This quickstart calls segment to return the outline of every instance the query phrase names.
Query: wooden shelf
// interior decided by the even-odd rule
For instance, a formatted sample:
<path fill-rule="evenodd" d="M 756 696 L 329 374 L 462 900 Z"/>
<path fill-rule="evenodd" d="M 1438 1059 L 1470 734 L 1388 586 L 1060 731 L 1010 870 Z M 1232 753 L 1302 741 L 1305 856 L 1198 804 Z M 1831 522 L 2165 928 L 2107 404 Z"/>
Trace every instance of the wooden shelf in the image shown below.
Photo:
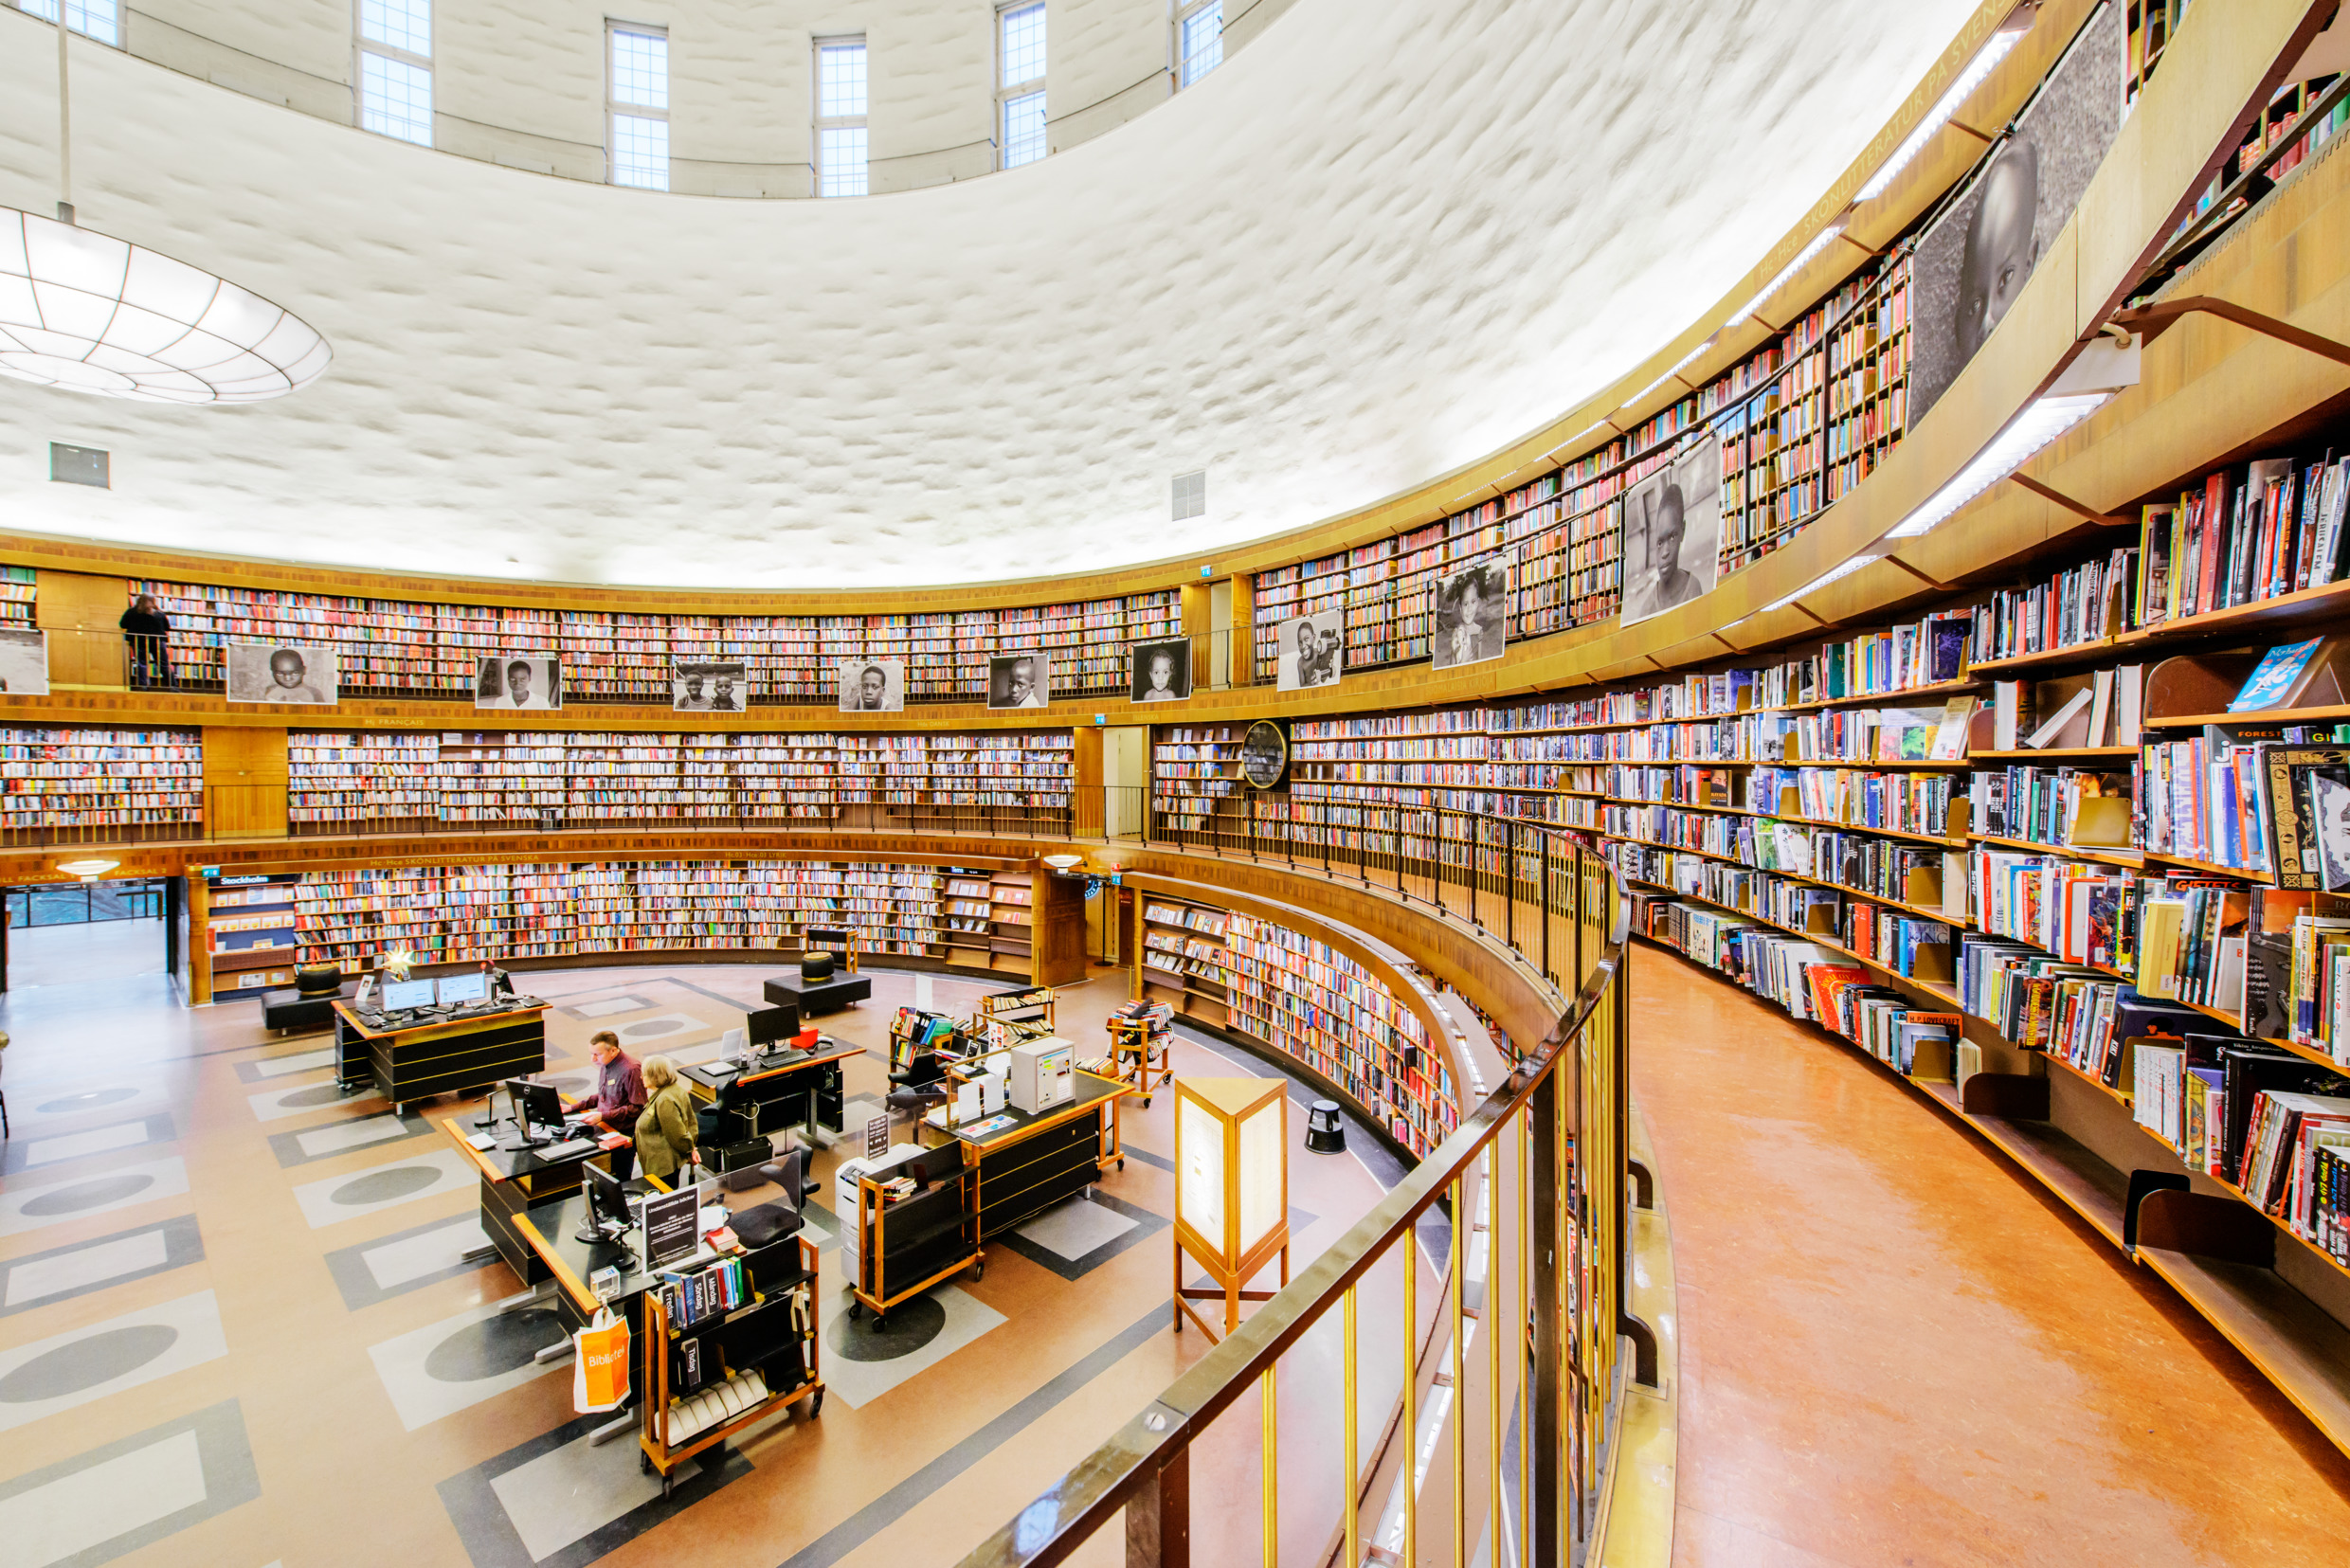
<path fill-rule="evenodd" d="M 1967 766 L 1988 761 L 2004 762 L 2031 762 L 2049 758 L 2067 759 L 2104 757 L 2134 758 L 2139 755 L 2141 748 L 2125 746 L 1979 751 L 1969 753 Z"/>
<path fill-rule="evenodd" d="M 2326 705 L 2294 709 L 2274 709 L 2144 718 L 2142 722 L 2146 729 L 2198 728 L 2211 725 L 2277 724 L 2282 725 L 2325 720 L 2350 720 L 2350 705 Z"/>
<path fill-rule="evenodd" d="M 2045 853 L 2142 870 L 2147 856 L 2142 852 L 2107 847 L 2052 844 L 1978 833 L 1968 833 L 1967 840 L 2030 853 Z"/>
<path fill-rule="evenodd" d="M 2168 1283 L 2252 1363 L 2339 1448 L 2350 1452 L 2350 1332 L 2270 1270 L 2142 1246 L 2136 1259 Z"/>

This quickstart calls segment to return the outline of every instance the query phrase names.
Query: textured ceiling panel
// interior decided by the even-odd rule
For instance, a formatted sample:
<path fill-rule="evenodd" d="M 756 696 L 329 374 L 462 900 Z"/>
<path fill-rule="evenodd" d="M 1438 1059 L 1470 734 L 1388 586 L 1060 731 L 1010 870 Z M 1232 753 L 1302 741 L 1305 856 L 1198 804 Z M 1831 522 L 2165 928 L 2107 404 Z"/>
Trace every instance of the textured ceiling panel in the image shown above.
<path fill-rule="evenodd" d="M 849 202 L 735 203 L 595 188 L 432 154 L 261 103 L 92 46 L 75 56 L 76 194 L 86 225 L 215 270 L 305 317 L 334 345 L 333 372 L 295 397 L 243 408 L 150 408 L 0 381 L 0 516 L 10 527 L 137 544 L 398 569 L 673 586 L 871 586 L 1019 577 L 1194 554 L 1362 505 L 1493 450 L 1626 372 L 1754 265 L 1881 127 L 1973 9 L 1963 0 L 1306 0 L 1202 85 L 1117 131 L 1026 170 L 959 185 Z M 44 211 L 54 199 L 54 63 L 46 28 L 0 9 L 0 202 Z M 45 483 L 47 440 L 111 449 L 114 491 Z M 1170 527 L 1168 477 L 1208 469 L 1208 516 Z"/>

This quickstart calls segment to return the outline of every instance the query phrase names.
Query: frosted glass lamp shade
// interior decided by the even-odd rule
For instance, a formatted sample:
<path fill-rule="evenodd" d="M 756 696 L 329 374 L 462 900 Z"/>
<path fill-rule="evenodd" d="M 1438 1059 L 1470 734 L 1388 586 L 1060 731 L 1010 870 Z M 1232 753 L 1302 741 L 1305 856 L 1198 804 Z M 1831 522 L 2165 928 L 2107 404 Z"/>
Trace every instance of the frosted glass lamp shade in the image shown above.
<path fill-rule="evenodd" d="M 134 400 L 190 404 L 258 402 L 284 395 L 323 375 L 333 355 L 321 334 L 284 309 L 198 268 L 115 238 L 11 208 L 0 207 L 0 372 L 18 379 Z"/>

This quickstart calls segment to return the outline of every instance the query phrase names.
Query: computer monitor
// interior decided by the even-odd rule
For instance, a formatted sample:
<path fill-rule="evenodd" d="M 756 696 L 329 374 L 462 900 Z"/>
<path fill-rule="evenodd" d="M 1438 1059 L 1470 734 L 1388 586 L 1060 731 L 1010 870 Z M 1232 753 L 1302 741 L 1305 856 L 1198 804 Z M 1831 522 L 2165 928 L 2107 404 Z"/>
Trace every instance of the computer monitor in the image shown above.
<path fill-rule="evenodd" d="M 560 1092 L 551 1085 L 534 1083 L 522 1079 L 511 1079 L 506 1082 L 526 1128 L 540 1128 L 559 1132 L 563 1124 Z"/>
<path fill-rule="evenodd" d="M 383 985 L 382 1007 L 388 1011 L 397 1011 L 430 1006 L 435 1001 L 435 982 L 429 980 L 401 982 L 388 981 Z"/>
<path fill-rule="evenodd" d="M 635 1221 L 622 1181 L 602 1167 L 589 1163 L 581 1166 L 585 1205 L 581 1222 L 573 1236 L 582 1243 L 618 1239 Z"/>
<path fill-rule="evenodd" d="M 799 1009 L 795 1004 L 786 1004 L 749 1013 L 747 1020 L 749 1038 L 752 1045 L 764 1047 L 791 1037 L 801 1032 Z"/>
<path fill-rule="evenodd" d="M 486 1000 L 489 995 L 488 977 L 479 972 L 443 978 L 438 982 L 438 1001 L 444 1006 Z"/>

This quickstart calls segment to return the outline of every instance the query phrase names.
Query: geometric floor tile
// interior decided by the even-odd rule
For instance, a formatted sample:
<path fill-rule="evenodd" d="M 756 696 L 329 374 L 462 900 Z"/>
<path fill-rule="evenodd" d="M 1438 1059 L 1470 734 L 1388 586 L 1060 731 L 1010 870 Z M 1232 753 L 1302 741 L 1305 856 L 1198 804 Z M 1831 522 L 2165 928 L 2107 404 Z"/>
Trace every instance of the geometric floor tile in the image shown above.
<path fill-rule="evenodd" d="M 851 1320 L 845 1311 L 853 1299 L 843 1290 L 836 1254 L 821 1258 L 818 1295 L 822 1376 L 829 1398 L 836 1397 L 859 1408 L 966 1347 L 1006 1321 L 1004 1316 L 950 1284 L 942 1284 L 891 1309 L 885 1328 L 877 1332 L 869 1310 Z"/>
<path fill-rule="evenodd" d="M 246 1097 L 257 1119 L 266 1122 L 296 1116 L 318 1109 L 355 1102 L 358 1096 L 345 1094 L 330 1075 L 310 1084 L 283 1086 Z"/>
<path fill-rule="evenodd" d="M 38 1187 L 13 1182 L 0 1197 L 0 1237 L 121 1208 L 183 1195 L 189 1190 L 184 1159 L 172 1156 L 160 1160 L 114 1167 L 106 1172 L 52 1178 Z"/>
<path fill-rule="evenodd" d="M 0 1261 L 0 1317 L 47 1305 L 200 1261 L 205 1255 L 195 1216 L 184 1215 L 67 1247 Z"/>
<path fill-rule="evenodd" d="M 259 1497 L 259 1482 L 237 1400 L 230 1399 L 0 1484 L 0 1537 L 12 1568 L 93 1568 Z"/>
<path fill-rule="evenodd" d="M 167 1112 L 122 1121 L 81 1131 L 11 1141 L 0 1167 L 11 1173 L 139 1145 L 170 1142 L 176 1136 L 172 1119 Z"/>
<path fill-rule="evenodd" d="M 165 1087 L 152 1080 L 143 1084 L 118 1084 L 80 1091 L 48 1090 L 37 1096 L 28 1091 L 20 1091 L 18 1102 L 9 1108 L 15 1124 L 90 1115 L 103 1109 L 118 1119 L 163 1105 L 170 1096 Z"/>
<path fill-rule="evenodd" d="M 672 1495 L 663 1498 L 659 1477 L 642 1474 L 634 1439 L 591 1445 L 588 1433 L 611 1417 L 598 1414 L 578 1418 L 440 1484 L 437 1490 L 475 1568 L 583 1568 L 751 1471 L 732 1447 L 705 1451 L 675 1470 Z M 678 1553 L 678 1561 L 691 1562 L 690 1546 Z"/>
<path fill-rule="evenodd" d="M 1156 1214 L 1094 1188 L 1059 1203 L 1007 1232 L 998 1234 L 995 1239 L 1013 1252 L 1067 1280 L 1075 1281 L 1168 1227 L 1168 1220 Z"/>
<path fill-rule="evenodd" d="M 656 1005 L 651 1000 L 634 996 L 621 996 L 603 999 L 590 1002 L 563 1006 L 558 1010 L 583 1019 L 600 1019 L 633 1012 L 644 1011 Z"/>
<path fill-rule="evenodd" d="M 407 1430 L 412 1431 L 557 1370 L 570 1376 L 568 1360 L 540 1364 L 533 1360 L 536 1351 L 565 1340 L 567 1333 L 551 1307 L 537 1307 L 506 1314 L 492 1303 L 372 1346 L 369 1352 L 391 1403 Z"/>
<path fill-rule="evenodd" d="M 336 1157 L 352 1150 L 429 1133 L 434 1128 L 421 1117 L 386 1112 L 328 1124 L 308 1129 L 269 1135 L 268 1141 L 282 1169 Z"/>
<path fill-rule="evenodd" d="M 295 1186 L 291 1191 L 312 1230 L 455 1190 L 478 1187 L 478 1173 L 454 1147 L 442 1146 L 414 1156 Z"/>
<path fill-rule="evenodd" d="M 354 1311 L 446 1278 L 479 1270 L 484 1264 L 465 1262 L 465 1254 L 489 1244 L 476 1211 L 429 1221 L 417 1227 L 328 1253 L 325 1260 L 349 1308 Z"/>
<path fill-rule="evenodd" d="M 262 1083 L 280 1079 L 295 1073 L 331 1067 L 334 1064 L 336 1053 L 330 1047 L 237 1064 L 238 1076 L 246 1083 Z"/>
<path fill-rule="evenodd" d="M 224 1356 L 226 1348 L 214 1293 L 208 1289 L 0 1352 L 0 1431 L 5 1431 Z"/>

